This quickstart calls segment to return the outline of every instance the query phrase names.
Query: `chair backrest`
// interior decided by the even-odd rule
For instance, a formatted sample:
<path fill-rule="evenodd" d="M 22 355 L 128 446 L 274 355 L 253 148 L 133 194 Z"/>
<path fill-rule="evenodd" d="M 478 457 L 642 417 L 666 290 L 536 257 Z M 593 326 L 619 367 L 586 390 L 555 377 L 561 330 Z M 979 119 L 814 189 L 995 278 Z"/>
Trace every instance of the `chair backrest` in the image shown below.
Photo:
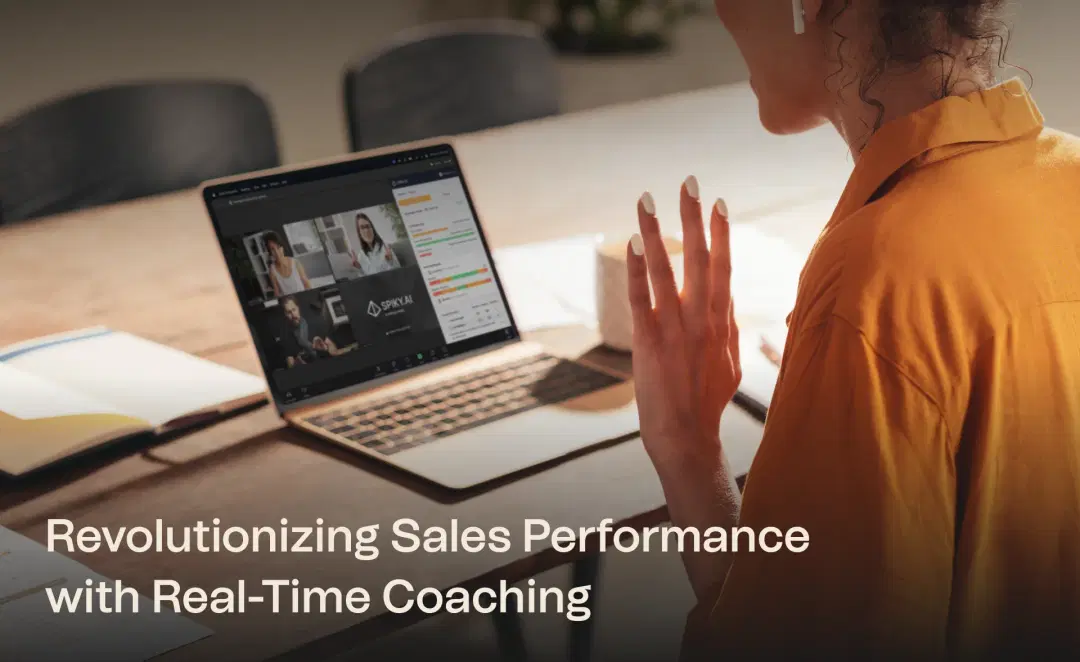
<path fill-rule="evenodd" d="M 281 165 L 273 117 L 264 99 L 248 87 L 232 82 L 192 80 L 117 85 L 76 94 L 39 106 L 0 126 L 0 222 L 12 222 L 190 188 L 206 180 Z"/>
<path fill-rule="evenodd" d="M 388 47 L 347 69 L 344 82 L 344 96 L 351 147 L 355 151 L 426 139 L 442 135 L 457 135 L 557 115 L 560 111 L 559 77 L 556 54 L 535 25 L 507 20 L 486 20 L 446 23 L 401 33 Z"/>

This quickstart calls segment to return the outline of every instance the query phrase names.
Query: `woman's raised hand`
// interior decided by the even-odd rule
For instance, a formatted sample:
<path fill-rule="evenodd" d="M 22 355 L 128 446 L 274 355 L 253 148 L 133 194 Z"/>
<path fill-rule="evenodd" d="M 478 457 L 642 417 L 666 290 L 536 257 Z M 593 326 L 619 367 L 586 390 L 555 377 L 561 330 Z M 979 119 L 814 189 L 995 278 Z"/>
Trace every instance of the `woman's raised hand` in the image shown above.
<path fill-rule="evenodd" d="M 698 182 L 690 176 L 681 188 L 681 207 L 685 280 L 681 293 L 676 283 L 670 258 L 662 238 L 652 196 L 646 193 L 638 203 L 640 234 L 633 237 L 628 248 L 629 294 L 633 315 L 633 368 L 642 439 L 660 475 L 678 475 L 685 466 L 715 463 L 722 451 L 718 441 L 721 413 L 734 396 L 741 380 L 738 339 L 731 293 L 730 235 L 726 204 L 719 200 L 711 209 L 711 247 L 706 239 Z"/>

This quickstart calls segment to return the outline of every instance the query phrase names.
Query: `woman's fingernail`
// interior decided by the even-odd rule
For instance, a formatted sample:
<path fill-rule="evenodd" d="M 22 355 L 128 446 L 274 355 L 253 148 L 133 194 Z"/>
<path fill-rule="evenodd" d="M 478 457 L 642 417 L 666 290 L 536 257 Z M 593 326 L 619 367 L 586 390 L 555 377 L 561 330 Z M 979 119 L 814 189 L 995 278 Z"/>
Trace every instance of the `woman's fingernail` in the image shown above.
<path fill-rule="evenodd" d="M 653 197 L 650 193 L 646 192 L 641 198 L 640 201 L 645 211 L 649 215 L 655 215 L 655 205 Z"/>
<path fill-rule="evenodd" d="M 717 200 L 715 208 L 719 216 L 725 219 L 727 219 L 729 215 L 728 208 L 724 200 L 722 198 Z"/>
<path fill-rule="evenodd" d="M 633 253 L 638 256 L 642 256 L 644 253 L 644 246 L 642 238 L 640 235 L 635 233 L 631 236 L 630 242 Z"/>
<path fill-rule="evenodd" d="M 698 179 L 692 175 L 685 180 L 684 185 L 689 195 L 696 200 L 700 198 Z"/>

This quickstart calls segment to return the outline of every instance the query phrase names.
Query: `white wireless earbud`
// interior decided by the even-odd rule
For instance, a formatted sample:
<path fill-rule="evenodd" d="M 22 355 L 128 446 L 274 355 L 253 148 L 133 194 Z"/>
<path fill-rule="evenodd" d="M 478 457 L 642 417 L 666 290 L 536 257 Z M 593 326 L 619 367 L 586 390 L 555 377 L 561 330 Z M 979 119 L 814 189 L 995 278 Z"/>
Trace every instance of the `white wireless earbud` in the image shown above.
<path fill-rule="evenodd" d="M 806 29 L 805 18 L 805 11 L 803 3 L 803 0 L 792 0 L 795 28 L 795 33 L 800 35 L 805 33 Z"/>

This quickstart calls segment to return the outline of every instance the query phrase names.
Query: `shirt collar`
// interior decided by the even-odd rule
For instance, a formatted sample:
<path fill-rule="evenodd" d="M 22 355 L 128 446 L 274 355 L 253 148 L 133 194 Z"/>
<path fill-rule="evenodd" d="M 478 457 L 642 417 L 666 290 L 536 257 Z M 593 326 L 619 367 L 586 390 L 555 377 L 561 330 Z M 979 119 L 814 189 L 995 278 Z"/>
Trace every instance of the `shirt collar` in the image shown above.
<path fill-rule="evenodd" d="M 836 224 L 865 206 L 882 186 L 905 167 L 919 167 L 944 160 L 986 145 L 1005 142 L 1042 131 L 1045 120 L 1021 80 L 1012 79 L 999 85 L 963 96 L 948 97 L 907 116 L 886 124 L 871 139 L 859 159 L 831 219 L 825 228 L 822 237 Z M 787 321 L 790 328 L 794 315 L 788 315 Z"/>
<path fill-rule="evenodd" d="M 986 144 L 1004 142 L 1042 131 L 1045 120 L 1020 79 L 1012 79 L 999 85 L 962 96 L 947 97 L 916 112 L 886 124 L 872 138 L 860 156 L 830 224 L 847 217 L 865 205 L 884 184 L 899 171 L 909 165 L 917 167 L 949 158 Z"/>

